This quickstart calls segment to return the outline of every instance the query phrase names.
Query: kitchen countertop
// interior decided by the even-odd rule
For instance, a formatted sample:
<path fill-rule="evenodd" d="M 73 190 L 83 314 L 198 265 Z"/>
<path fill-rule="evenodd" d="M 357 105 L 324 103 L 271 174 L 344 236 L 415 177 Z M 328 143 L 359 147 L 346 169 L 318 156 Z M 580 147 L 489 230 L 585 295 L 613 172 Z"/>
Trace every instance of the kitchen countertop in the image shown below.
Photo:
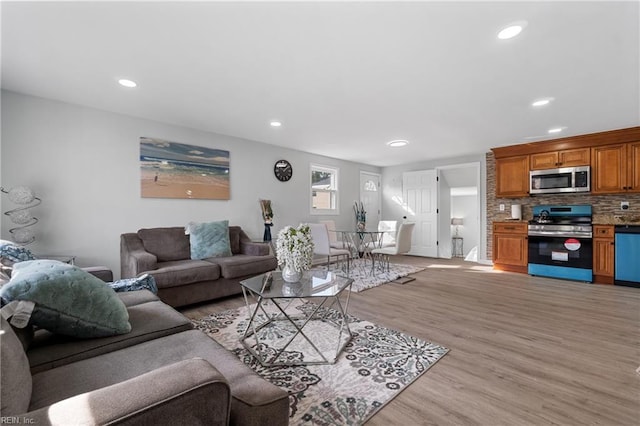
<path fill-rule="evenodd" d="M 629 224 L 640 225 L 640 216 L 636 215 L 599 215 L 597 214 L 593 216 L 592 221 L 594 225 L 618 225 Z"/>

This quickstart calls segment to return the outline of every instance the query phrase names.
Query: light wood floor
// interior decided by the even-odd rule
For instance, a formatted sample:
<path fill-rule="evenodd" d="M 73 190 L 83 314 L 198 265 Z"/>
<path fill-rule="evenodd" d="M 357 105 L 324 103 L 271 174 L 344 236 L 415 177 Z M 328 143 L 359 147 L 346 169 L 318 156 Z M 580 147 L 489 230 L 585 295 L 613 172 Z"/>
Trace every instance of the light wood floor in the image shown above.
<path fill-rule="evenodd" d="M 426 266 L 425 270 L 414 275 L 418 279 L 405 285 L 389 284 L 351 295 L 350 314 L 448 347 L 450 352 L 371 419 L 366 425 L 549 425 L 640 425 L 640 375 L 635 371 L 640 365 L 640 289 L 548 279 L 520 274 L 495 272 L 488 267 L 459 260 L 444 260 L 403 256 L 393 261 Z M 182 310 L 190 318 L 243 305 L 242 297 L 233 297 L 222 301 Z"/>

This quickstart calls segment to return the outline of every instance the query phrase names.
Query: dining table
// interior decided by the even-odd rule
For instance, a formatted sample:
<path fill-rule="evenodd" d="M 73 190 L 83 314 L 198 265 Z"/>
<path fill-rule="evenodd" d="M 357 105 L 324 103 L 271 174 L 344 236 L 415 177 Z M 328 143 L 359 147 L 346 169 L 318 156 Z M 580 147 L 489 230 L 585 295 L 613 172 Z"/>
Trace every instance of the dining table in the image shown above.
<path fill-rule="evenodd" d="M 375 257 L 371 251 L 382 246 L 382 237 L 386 231 L 370 230 L 335 230 L 343 244 L 343 248 L 350 251 L 352 259 L 362 259 L 363 273 L 368 269 L 367 265 L 370 260 L 371 263 L 370 274 L 375 276 L 376 266 Z"/>

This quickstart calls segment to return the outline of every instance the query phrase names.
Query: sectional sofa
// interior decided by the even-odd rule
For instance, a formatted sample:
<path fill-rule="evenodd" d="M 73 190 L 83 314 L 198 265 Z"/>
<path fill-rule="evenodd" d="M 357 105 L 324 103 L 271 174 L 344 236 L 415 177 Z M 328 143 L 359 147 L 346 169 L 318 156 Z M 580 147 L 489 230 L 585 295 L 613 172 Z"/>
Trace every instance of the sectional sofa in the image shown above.
<path fill-rule="evenodd" d="M 83 424 L 92 425 L 112 424 L 127 425 L 288 425 L 289 405 L 287 393 L 261 378 L 232 354 L 202 332 L 194 329 L 188 319 L 146 290 L 117 293 L 128 310 L 131 332 L 108 337 L 81 339 L 57 335 L 41 329 L 34 332 L 33 328 L 16 329 L 2 317 L 0 376 L 0 417 L 20 424 L 57 425 Z"/>

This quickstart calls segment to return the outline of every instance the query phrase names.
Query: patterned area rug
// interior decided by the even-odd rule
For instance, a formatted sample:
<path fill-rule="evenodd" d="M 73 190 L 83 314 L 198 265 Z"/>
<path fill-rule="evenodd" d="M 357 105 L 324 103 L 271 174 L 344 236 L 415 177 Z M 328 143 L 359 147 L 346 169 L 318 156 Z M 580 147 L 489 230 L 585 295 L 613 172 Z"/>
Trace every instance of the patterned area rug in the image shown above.
<path fill-rule="evenodd" d="M 348 321 L 353 337 L 339 357 L 336 363 L 331 365 L 307 365 L 276 367 L 264 367 L 238 342 L 248 323 L 247 309 L 245 307 L 211 315 L 199 320 L 193 320 L 194 325 L 232 352 L 261 376 L 288 392 L 290 400 L 290 425 L 361 425 L 448 352 L 447 348 L 349 316 Z M 282 329 L 267 332 L 261 344 L 274 334 L 285 338 L 290 335 L 290 331 Z M 304 354 L 289 349 L 285 354 L 288 359 L 304 359 Z M 308 303 L 294 306 L 296 310 L 314 309 L 316 305 Z M 308 334 L 312 340 L 323 339 L 311 329 Z M 337 312 L 329 309 L 328 316 L 333 318 Z"/>
<path fill-rule="evenodd" d="M 411 265 L 397 264 L 389 264 L 389 272 L 376 269 L 375 273 L 372 273 L 372 266 L 370 260 L 357 259 L 352 260 L 349 277 L 355 280 L 350 291 L 359 292 L 387 283 L 416 272 L 424 270 L 424 268 Z M 340 273 L 345 276 L 336 264 L 332 264 L 330 269 L 334 272 Z"/>

